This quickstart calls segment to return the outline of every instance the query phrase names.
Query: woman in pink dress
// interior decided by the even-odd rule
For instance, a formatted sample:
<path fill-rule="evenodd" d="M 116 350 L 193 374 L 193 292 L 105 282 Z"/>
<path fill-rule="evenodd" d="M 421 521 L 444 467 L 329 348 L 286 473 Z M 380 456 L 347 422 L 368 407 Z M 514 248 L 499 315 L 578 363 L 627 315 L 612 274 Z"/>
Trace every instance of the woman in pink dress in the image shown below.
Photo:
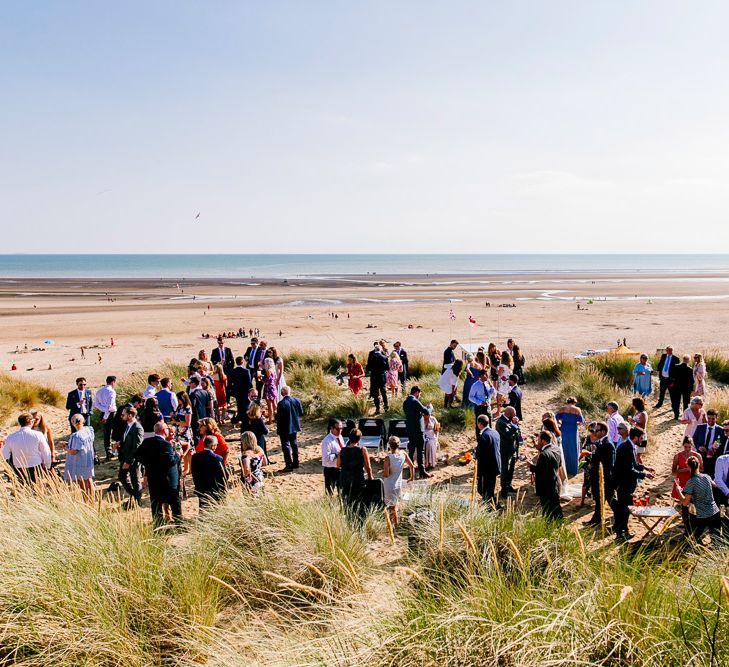
<path fill-rule="evenodd" d="M 684 436 L 693 437 L 696 428 L 699 424 L 703 424 L 707 422 L 706 413 L 703 407 L 703 398 L 699 396 L 695 396 L 691 401 L 689 407 L 685 410 L 681 416 L 680 422 L 686 426 Z"/>
<path fill-rule="evenodd" d="M 706 378 L 707 380 L 706 368 L 702 354 L 696 353 L 694 357 L 693 375 L 694 381 L 693 396 L 704 396 L 706 391 Z"/>
<path fill-rule="evenodd" d="M 391 395 L 393 400 L 396 396 L 400 385 L 399 382 L 399 374 L 403 369 L 403 365 L 397 352 L 393 350 L 390 354 L 389 359 L 389 367 L 386 373 L 386 388 L 390 390 Z"/>

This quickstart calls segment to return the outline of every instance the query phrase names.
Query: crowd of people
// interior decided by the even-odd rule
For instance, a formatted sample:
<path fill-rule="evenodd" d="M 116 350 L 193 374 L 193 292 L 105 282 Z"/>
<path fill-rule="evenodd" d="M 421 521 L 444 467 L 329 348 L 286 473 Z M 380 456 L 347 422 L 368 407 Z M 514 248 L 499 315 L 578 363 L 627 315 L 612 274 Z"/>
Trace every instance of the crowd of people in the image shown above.
<path fill-rule="evenodd" d="M 516 342 L 510 338 L 502 352 L 494 343 L 457 356 L 459 342 L 453 339 L 444 351 L 438 385 L 443 394 L 443 409 L 458 407 L 473 411 L 475 424 L 475 484 L 482 501 L 499 510 L 516 490 L 512 484 L 518 464 L 528 471 L 545 516 L 560 520 L 569 479 L 582 472 L 582 505 L 591 497 L 596 507 L 588 524 L 605 526 L 604 507 L 612 509 L 614 533 L 621 539 L 629 539 L 630 508 L 641 480 L 654 477 L 656 471 L 643 460 L 649 448 L 647 399 L 656 389 L 658 396 L 654 410 L 660 410 L 668 393 L 674 417 L 684 425 L 683 442 L 672 463 L 673 497 L 679 504 L 686 531 L 698 538 L 706 528 L 715 533 L 723 529 L 719 507 L 729 503 L 729 420 L 719 425 L 716 409 L 704 409 L 708 373 L 701 354 L 679 359 L 668 345 L 654 369 L 644 354 L 635 366 L 630 415 L 623 416 L 618 402 L 608 401 L 603 420 L 587 423 L 575 398 L 569 398 L 557 412 L 544 411 L 538 431 L 524 434 L 522 410 L 525 358 Z M 80 489 L 89 500 L 93 499 L 96 457 L 93 412 L 107 461 L 119 460 L 117 484 L 129 497 L 127 504 L 139 503 L 146 485 L 155 521 L 180 521 L 185 479 L 191 478 L 202 511 L 225 495 L 236 462 L 241 483 L 255 496 L 264 488 L 266 466 L 272 463 L 265 440 L 274 427 L 284 456 L 284 473 L 300 468 L 298 444 L 303 408 L 285 383 L 283 359 L 274 346 L 252 334 L 246 352 L 236 357 L 221 334 L 212 351 L 202 350 L 189 364 L 185 377 L 173 378 L 150 373 L 146 385 L 123 406 L 117 406 L 117 378 L 111 375 L 94 393 L 81 376 L 66 397 L 69 427 L 63 478 Z M 376 340 L 363 368 L 355 354 L 348 354 L 346 372 L 349 389 L 357 396 L 369 375 L 369 393 L 376 416 L 401 397 L 407 446 L 395 435 L 386 440 L 381 481 L 374 478 L 372 462 L 357 427 L 332 418 L 320 446 L 325 494 L 339 494 L 359 515 L 374 502 L 385 504 L 392 525 L 398 525 L 398 505 L 404 480 L 429 479 L 438 461 L 440 425 L 432 405 L 423 404 L 421 386 L 410 382 L 408 353 L 397 340 L 390 351 L 386 340 Z M 35 409 L 18 416 L 18 429 L 6 437 L 1 450 L 22 483 L 32 483 L 57 464 L 57 446 L 44 415 Z M 219 428 L 229 420 L 241 429 L 240 456 L 233 462 L 229 445 Z M 242 329 L 232 337 L 246 336 Z"/>

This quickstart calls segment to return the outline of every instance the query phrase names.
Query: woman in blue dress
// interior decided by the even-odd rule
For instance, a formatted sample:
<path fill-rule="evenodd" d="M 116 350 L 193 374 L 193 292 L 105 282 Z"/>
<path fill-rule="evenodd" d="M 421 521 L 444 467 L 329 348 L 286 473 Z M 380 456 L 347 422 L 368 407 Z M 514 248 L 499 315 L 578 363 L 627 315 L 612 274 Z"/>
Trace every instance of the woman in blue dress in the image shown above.
<path fill-rule="evenodd" d="M 652 390 L 651 376 L 652 372 L 652 368 L 648 360 L 647 355 L 641 354 L 639 362 L 636 365 L 633 370 L 633 375 L 634 379 L 633 386 L 634 393 L 644 397 L 650 395 Z"/>
<path fill-rule="evenodd" d="M 473 409 L 473 405 L 468 399 L 472 386 L 478 379 L 478 377 L 481 367 L 472 354 L 467 355 L 466 375 L 463 383 L 462 394 L 462 407 L 465 409 Z"/>
<path fill-rule="evenodd" d="M 85 425 L 84 415 L 78 414 L 71 417 L 71 425 L 74 430 L 69 439 L 67 446 L 67 454 L 64 471 L 64 480 L 70 482 L 76 482 L 89 500 L 93 500 L 94 488 L 93 478 L 94 474 L 94 431 L 92 427 Z"/>
<path fill-rule="evenodd" d="M 571 397 L 566 400 L 566 405 L 558 411 L 555 417 L 559 422 L 562 435 L 562 446 L 567 474 L 570 477 L 577 474 L 580 449 L 578 433 L 578 424 L 583 423 L 584 418 L 575 398 Z"/>

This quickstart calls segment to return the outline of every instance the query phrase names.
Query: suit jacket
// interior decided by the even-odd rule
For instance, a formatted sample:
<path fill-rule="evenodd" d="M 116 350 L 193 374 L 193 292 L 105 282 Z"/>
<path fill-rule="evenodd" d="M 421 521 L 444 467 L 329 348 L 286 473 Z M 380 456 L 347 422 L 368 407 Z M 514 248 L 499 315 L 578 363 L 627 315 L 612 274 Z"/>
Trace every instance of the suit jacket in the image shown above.
<path fill-rule="evenodd" d="M 135 455 L 137 450 L 144 440 L 144 431 L 142 425 L 135 419 L 132 423 L 131 427 L 125 438 L 123 430 L 120 436 L 118 454 L 120 463 L 133 463 Z M 125 431 L 128 425 L 124 423 Z"/>
<path fill-rule="evenodd" d="M 258 361 L 260 360 L 260 354 L 261 348 L 258 346 L 256 346 L 255 351 L 253 358 L 253 362 L 251 364 L 250 358 L 251 352 L 254 348 L 250 345 L 246 350 L 244 357 L 246 367 L 250 370 L 257 368 Z"/>
<path fill-rule="evenodd" d="M 211 361 L 213 364 L 222 363 L 226 375 L 235 367 L 235 363 L 232 351 L 229 347 L 224 347 L 223 359 L 221 359 L 219 348 L 215 347 L 211 353 Z"/>
<path fill-rule="evenodd" d="M 502 455 L 510 456 L 518 451 L 520 431 L 519 427 L 512 422 L 502 414 L 496 421 L 496 430 L 500 437 L 500 448 Z"/>
<path fill-rule="evenodd" d="M 403 366 L 403 370 L 401 371 L 400 375 L 403 381 L 408 380 L 408 370 L 409 360 L 407 352 L 404 348 L 399 348 L 398 355 L 400 359 Z"/>
<path fill-rule="evenodd" d="M 241 401 L 247 405 L 248 401 L 247 396 L 249 391 L 252 387 L 251 375 L 249 370 L 242 366 L 235 366 L 228 374 L 228 384 L 231 394 L 235 396 L 240 404 Z"/>
<path fill-rule="evenodd" d="M 428 413 L 428 409 L 412 394 L 407 397 L 403 403 L 403 410 L 406 422 L 406 428 L 409 433 L 424 433 L 424 423 L 423 416 Z"/>
<path fill-rule="evenodd" d="M 277 429 L 276 431 L 279 436 L 286 436 L 300 432 L 300 418 L 303 414 L 302 406 L 299 400 L 289 395 L 287 395 L 280 400 L 277 407 L 276 420 Z"/>
<path fill-rule="evenodd" d="M 476 458 L 477 462 L 477 477 L 483 477 L 494 475 L 499 475 L 501 471 L 500 436 L 498 432 L 490 427 L 487 427 L 477 434 Z"/>
<path fill-rule="evenodd" d="M 693 436 L 695 448 L 704 447 L 709 448 L 709 445 L 713 445 L 719 439 L 719 446 L 711 455 L 717 458 L 725 448 L 727 439 L 724 435 L 722 426 L 717 423 L 713 428 L 713 434 L 712 441 L 707 443 L 708 424 L 698 424 Z"/>
<path fill-rule="evenodd" d="M 627 493 L 632 493 L 636 488 L 638 480 L 645 478 L 644 466 L 638 463 L 635 456 L 635 450 L 633 444 L 630 440 L 625 440 L 618 445 L 615 454 L 615 460 L 612 472 L 612 488 L 623 491 Z"/>
<path fill-rule="evenodd" d="M 443 357 L 443 363 L 441 371 L 441 375 L 445 370 L 446 366 L 454 363 L 456 359 L 454 350 L 449 346 L 444 350 Z"/>
<path fill-rule="evenodd" d="M 687 392 L 692 390 L 694 385 L 693 370 L 689 365 L 682 362 L 683 363 L 676 364 L 673 368 L 673 379 L 675 383 L 675 389 L 683 393 Z"/>
<path fill-rule="evenodd" d="M 145 439 L 136 451 L 134 457 L 145 469 L 150 495 L 163 494 L 172 491 L 176 491 L 179 487 L 179 473 L 178 468 L 179 458 L 171 443 L 156 435 Z"/>
<path fill-rule="evenodd" d="M 609 492 L 612 488 L 611 478 L 615 459 L 615 446 L 606 435 L 605 437 L 595 443 L 596 450 L 591 457 L 590 473 L 592 482 L 596 484 L 599 477 L 599 470 L 600 464 L 602 464 L 604 476 L 604 480 L 607 499 L 611 495 Z"/>
<path fill-rule="evenodd" d="M 371 383 L 385 385 L 385 374 L 389 367 L 387 358 L 383 353 L 374 350 L 370 351 L 365 369 L 370 375 Z"/>
<path fill-rule="evenodd" d="M 219 498 L 225 493 L 226 487 L 226 473 L 222 458 L 206 447 L 200 452 L 193 455 L 191 459 L 191 471 L 196 495 L 201 496 L 207 496 L 213 498 Z"/>
<path fill-rule="evenodd" d="M 516 410 L 516 415 L 521 421 L 522 417 L 522 401 L 523 393 L 518 385 L 514 385 L 509 391 L 507 405 L 512 407 Z"/>
<path fill-rule="evenodd" d="M 69 412 L 69 418 L 76 414 L 82 413 L 78 405 L 79 399 L 78 390 L 75 389 L 67 394 L 66 408 Z M 90 389 L 85 389 L 84 393 L 86 400 L 86 409 L 85 414 L 91 414 L 93 398 L 92 393 Z"/>
<path fill-rule="evenodd" d="M 669 368 L 669 379 L 672 379 L 674 376 L 675 368 L 680 362 L 679 358 L 675 354 L 670 356 L 672 356 Z M 662 372 L 666 359 L 667 354 L 663 353 L 661 357 L 659 362 L 657 366 L 654 370 L 660 379 L 663 379 Z"/>
<path fill-rule="evenodd" d="M 556 446 L 552 443 L 541 448 L 536 463 L 531 465 L 530 467 L 535 476 L 535 491 L 536 495 L 542 497 L 559 496 L 561 487 L 558 474 L 558 470 L 561 464 L 561 456 Z"/>

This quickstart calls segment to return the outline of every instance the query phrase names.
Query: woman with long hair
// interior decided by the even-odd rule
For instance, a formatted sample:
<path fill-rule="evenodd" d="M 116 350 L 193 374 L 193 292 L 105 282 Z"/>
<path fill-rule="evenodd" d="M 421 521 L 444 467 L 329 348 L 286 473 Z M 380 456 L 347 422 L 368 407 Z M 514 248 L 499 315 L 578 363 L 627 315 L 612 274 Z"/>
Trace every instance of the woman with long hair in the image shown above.
<path fill-rule="evenodd" d="M 55 453 L 53 434 L 45 419 L 44 415 L 39 412 L 36 408 L 29 410 L 33 420 L 31 427 L 34 430 L 43 433 L 46 437 L 51 453 L 51 467 L 55 466 L 56 462 Z"/>
<path fill-rule="evenodd" d="M 270 347 L 271 357 L 274 361 L 274 365 L 276 381 L 277 395 L 281 396 L 281 388 L 286 385 L 284 374 L 284 362 L 277 349 L 274 345 Z"/>
<path fill-rule="evenodd" d="M 353 353 L 350 353 L 347 358 L 347 362 L 346 369 L 348 377 L 348 384 L 349 388 L 356 397 L 361 390 L 363 385 L 364 370 L 362 366 L 358 361 L 356 357 Z"/>
<path fill-rule="evenodd" d="M 706 365 L 702 354 L 698 353 L 694 355 L 693 377 L 694 379 L 693 396 L 704 396 L 706 392 L 706 379 L 707 381 Z"/>
<path fill-rule="evenodd" d="M 263 469 L 268 463 L 265 453 L 262 448 L 258 445 L 254 433 L 247 431 L 241 434 L 241 463 L 242 479 L 243 483 L 252 495 L 256 496 L 262 491 L 264 483 L 264 476 Z"/>
<path fill-rule="evenodd" d="M 139 416 L 139 421 L 144 429 L 144 438 L 154 437 L 154 426 L 159 422 L 165 420 L 158 406 L 157 399 L 153 396 L 146 399 L 142 410 Z"/>
<path fill-rule="evenodd" d="M 554 418 L 559 422 L 562 435 L 562 447 L 567 476 L 576 475 L 578 471 L 580 450 L 578 426 L 584 422 L 584 418 L 580 409 L 577 405 L 577 400 L 573 397 L 568 397 L 565 405 L 557 413 Z"/>
<path fill-rule="evenodd" d="M 391 396 L 391 400 L 395 400 L 399 386 L 400 388 L 399 375 L 403 369 L 403 365 L 397 351 L 393 350 L 389 356 L 388 365 L 388 369 L 386 373 L 386 387 L 390 392 Z"/>
<path fill-rule="evenodd" d="M 241 433 L 252 432 L 256 438 L 257 444 L 267 456 L 266 436 L 270 432 L 263 418 L 261 406 L 257 402 L 252 402 L 247 411 L 243 416 L 241 420 Z M 275 462 L 269 459 L 270 464 Z"/>

